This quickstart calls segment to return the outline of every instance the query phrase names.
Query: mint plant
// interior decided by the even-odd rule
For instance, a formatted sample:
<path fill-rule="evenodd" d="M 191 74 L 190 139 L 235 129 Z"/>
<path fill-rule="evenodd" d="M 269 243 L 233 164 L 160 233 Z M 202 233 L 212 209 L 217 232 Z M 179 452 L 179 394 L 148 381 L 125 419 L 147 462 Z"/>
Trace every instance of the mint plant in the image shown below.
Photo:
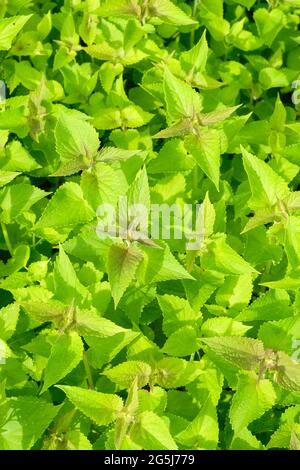
<path fill-rule="evenodd" d="M 237 450 L 300 449 L 300 191 L 299 85 L 300 81 L 300 2 L 296 0 L 65 0 L 40 2 L 7 0 L 0 5 L 0 450 Z"/>

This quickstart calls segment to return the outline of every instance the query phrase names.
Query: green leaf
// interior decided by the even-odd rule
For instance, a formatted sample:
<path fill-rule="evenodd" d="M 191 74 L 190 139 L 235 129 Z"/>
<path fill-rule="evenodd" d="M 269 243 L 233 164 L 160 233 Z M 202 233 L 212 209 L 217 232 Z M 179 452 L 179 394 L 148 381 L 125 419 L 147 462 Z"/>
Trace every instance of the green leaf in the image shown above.
<path fill-rule="evenodd" d="M 242 274 L 239 276 L 227 276 L 225 281 L 223 285 L 219 288 L 216 294 L 216 300 L 218 304 L 231 309 L 231 311 L 238 311 L 247 306 L 251 299 L 253 286 L 252 281 L 252 274 Z"/>
<path fill-rule="evenodd" d="M 139 171 L 134 181 L 130 187 L 128 193 L 128 205 L 131 206 L 138 205 L 142 205 L 145 209 L 150 210 L 150 194 L 148 180 L 147 172 L 145 167 Z"/>
<path fill-rule="evenodd" d="M 29 246 L 25 245 L 20 245 L 13 251 L 13 256 L 9 259 L 7 263 L 5 265 L 1 260 L 0 265 L 0 278 L 5 276 L 9 276 L 25 267 L 26 266 L 30 256 L 30 250 Z"/>
<path fill-rule="evenodd" d="M 210 360 L 206 357 L 207 358 L 203 358 L 203 362 L 204 368 L 199 375 L 196 380 L 187 385 L 187 389 L 189 393 L 194 399 L 197 403 L 197 408 L 203 405 L 206 401 L 208 396 L 214 406 L 217 407 L 221 396 L 224 383 L 224 378 L 221 372 L 212 364 Z"/>
<path fill-rule="evenodd" d="M 115 16 L 132 16 L 136 14 L 140 11 L 138 6 L 138 2 L 135 0 L 134 1 L 128 0 L 114 0 L 112 1 L 104 0 L 98 8 L 96 9 L 96 13 L 100 16 L 106 17 Z"/>
<path fill-rule="evenodd" d="M 122 332 L 110 335 L 116 328 L 120 329 L 121 328 L 114 324 L 113 325 L 105 324 L 102 317 L 97 325 L 97 332 L 93 325 L 93 329 L 89 334 L 96 337 L 86 339 L 90 347 L 90 348 L 87 352 L 87 356 L 90 364 L 96 368 L 102 368 L 103 365 L 112 361 L 116 355 L 136 338 L 140 335 L 130 330 L 125 330 Z M 104 323 L 101 324 L 101 330 L 98 330 L 98 326 L 100 326 L 100 321 Z M 87 321 L 89 327 L 90 329 L 90 323 Z"/>
<path fill-rule="evenodd" d="M 13 334 L 16 328 L 19 316 L 19 312 L 20 308 L 17 303 L 13 303 L 3 307 L 0 311 L 0 338 L 4 340 L 8 340 Z"/>
<path fill-rule="evenodd" d="M 105 240 L 100 239 L 96 231 L 96 227 L 88 225 L 83 229 L 81 233 L 65 242 L 63 246 L 66 252 L 71 255 L 84 261 L 89 261 L 93 263 L 97 266 L 101 265 L 101 269 L 104 269 L 104 262 L 102 262 L 102 258 L 106 258 L 111 244 L 111 241 L 107 239 Z"/>
<path fill-rule="evenodd" d="M 108 274 L 115 306 L 117 306 L 121 298 L 131 282 L 134 278 L 137 268 L 142 258 L 142 252 L 133 246 L 128 247 L 116 245 L 112 245 L 109 251 L 108 258 Z"/>
<path fill-rule="evenodd" d="M 6 342 L 1 339 L 0 340 L 0 365 L 5 364 L 8 358 L 13 357 L 13 354 Z"/>
<path fill-rule="evenodd" d="M 126 161 L 127 160 L 137 155 L 138 156 L 143 157 L 145 153 L 139 150 L 131 150 L 119 148 L 111 147 L 104 147 L 98 152 L 97 157 L 97 161 L 106 162 Z"/>
<path fill-rule="evenodd" d="M 2 187 L 6 185 L 16 178 L 19 174 L 18 172 L 4 171 L 0 170 L 0 187 Z"/>
<path fill-rule="evenodd" d="M 70 430 L 65 434 L 64 439 L 65 437 L 65 442 L 63 448 L 65 450 L 93 450 L 92 445 L 90 442 L 84 434 L 77 430 Z"/>
<path fill-rule="evenodd" d="M 68 182 L 60 186 L 46 207 L 41 217 L 36 224 L 36 230 L 57 229 L 65 227 L 70 227 L 70 228 L 79 224 L 85 223 L 93 219 L 95 215 L 93 211 L 84 199 L 80 186 L 72 182 Z"/>
<path fill-rule="evenodd" d="M 76 332 L 62 333 L 55 339 L 52 347 L 50 356 L 47 363 L 44 373 L 44 383 L 41 392 L 42 394 L 51 386 L 57 383 L 73 370 L 78 365 L 81 360 L 83 351 L 83 344 L 81 339 Z"/>
<path fill-rule="evenodd" d="M 223 18 L 223 2 L 218 0 L 217 2 L 212 2 L 209 0 L 202 0 L 199 6 L 199 14 L 202 24 L 208 29 L 212 36 L 216 41 L 221 41 L 228 35 L 230 28 L 230 23 Z"/>
<path fill-rule="evenodd" d="M 288 355 L 283 352 L 279 352 L 276 367 L 275 379 L 278 384 L 282 387 L 290 391 L 300 393 L 300 364 L 291 359 Z"/>
<path fill-rule="evenodd" d="M 74 300 L 77 303 L 83 301 L 88 295 L 88 291 L 81 284 L 78 279 L 74 268 L 69 258 L 66 254 L 62 246 L 60 246 L 58 255 L 54 263 L 53 278 L 54 283 L 55 295 L 59 300 L 67 304 L 71 304 Z"/>
<path fill-rule="evenodd" d="M 254 15 L 254 19 L 257 26 L 258 31 L 261 38 L 267 46 L 271 47 L 274 40 L 285 24 L 286 20 L 284 13 L 278 8 L 274 8 L 270 12 L 264 8 L 260 8 L 255 11 Z"/>
<path fill-rule="evenodd" d="M 200 121 L 201 126 L 207 126 L 215 124 L 220 123 L 225 120 L 233 114 L 240 106 L 241 105 L 239 105 L 227 108 L 221 108 L 206 114 L 201 113 L 200 112 L 198 116 L 199 123 Z"/>
<path fill-rule="evenodd" d="M 170 249 L 167 245 L 163 252 L 160 250 L 155 250 L 151 247 L 142 246 L 141 249 L 144 254 L 144 260 L 141 264 L 141 268 L 145 271 L 144 275 L 144 279 L 147 284 L 152 281 L 157 282 L 180 279 L 188 279 L 192 280 L 194 279 L 184 268 L 174 256 L 170 250 Z"/>
<path fill-rule="evenodd" d="M 138 391 L 138 402 L 139 400 L 138 407 L 139 411 L 155 411 L 158 413 L 163 413 L 167 405 L 167 392 L 159 387 L 153 387 L 153 389 L 149 392 L 143 389 Z M 132 405 L 130 409 L 135 409 Z"/>
<path fill-rule="evenodd" d="M 300 193 L 296 191 L 287 196 L 284 201 L 287 205 L 288 209 L 292 210 L 296 210 L 300 208 Z"/>
<path fill-rule="evenodd" d="M 218 420 L 217 415 L 216 408 L 212 403 L 211 399 L 207 398 L 203 404 L 200 411 L 194 420 L 189 424 L 187 428 L 176 436 L 176 440 L 187 449 L 208 450 L 216 450 L 217 444 L 218 444 L 219 434 Z"/>
<path fill-rule="evenodd" d="M 220 139 L 218 131 L 213 129 L 207 129 L 203 128 L 198 136 L 193 135 L 189 136 L 185 139 L 185 147 L 195 160 L 201 169 L 214 184 L 218 190 L 219 187 L 220 169 L 220 157 L 221 153 L 220 144 Z"/>
<path fill-rule="evenodd" d="M 298 290 L 300 287 L 300 279 L 296 278 L 291 278 L 287 277 L 280 280 L 275 281 L 271 281 L 263 283 L 260 284 L 260 285 L 268 287 L 272 289 L 279 289 L 294 290 Z"/>
<path fill-rule="evenodd" d="M 288 317 L 293 315 L 293 310 L 290 304 L 290 300 L 289 296 L 285 291 L 280 289 L 275 289 L 277 290 L 269 291 L 259 297 L 253 301 L 249 307 L 241 311 L 235 319 L 241 321 L 263 321 L 274 320 Z"/>
<path fill-rule="evenodd" d="M 204 270 L 197 266 L 194 266 L 192 273 L 194 277 L 194 280 L 183 280 L 183 283 L 187 298 L 190 304 L 195 310 L 199 310 L 206 302 L 217 288 L 219 286 L 224 282 L 224 274 L 215 271 Z"/>
<path fill-rule="evenodd" d="M 22 146 L 21 142 L 15 140 L 6 145 L 6 158 L 0 158 L 0 166 L 3 170 L 7 171 L 18 172 L 30 172 L 37 169 L 41 168 L 41 167 L 25 148 Z"/>
<path fill-rule="evenodd" d="M 0 50 L 6 51 L 10 49 L 13 41 L 17 35 L 23 27 L 31 17 L 32 15 L 26 16 L 12 16 L 8 18 L 2 18 L 0 21 Z"/>
<path fill-rule="evenodd" d="M 163 331 L 167 337 L 174 334 L 180 329 L 184 327 L 190 327 L 195 329 L 200 323 L 202 317 L 201 312 L 198 312 L 191 307 L 186 299 L 185 299 L 171 295 L 165 295 L 161 296 L 158 296 L 158 302 L 161 309 L 163 313 Z"/>
<path fill-rule="evenodd" d="M 176 25 L 182 26 L 187 25 L 187 26 L 192 25 L 196 25 L 197 22 L 188 17 L 182 10 L 169 0 L 150 0 L 150 7 L 151 15 L 157 17 L 161 18 L 164 22 Z"/>
<path fill-rule="evenodd" d="M 55 129 L 56 150 L 59 154 L 61 163 L 58 170 L 56 170 L 55 175 L 62 176 L 70 175 L 79 171 L 92 165 L 93 158 L 97 153 L 100 143 L 97 132 L 95 130 L 89 123 L 81 119 L 81 120 L 71 114 L 61 113 L 59 116 Z"/>
<path fill-rule="evenodd" d="M 141 445 L 143 449 L 150 450 L 177 450 L 177 446 L 174 440 L 164 419 L 160 417 L 152 411 L 145 411 L 139 415 L 138 423 L 134 426 L 131 432 L 131 437 L 137 444 Z"/>
<path fill-rule="evenodd" d="M 233 24 L 231 28 L 230 34 L 232 42 L 235 47 L 244 51 L 252 51 L 258 49 L 262 46 L 262 40 L 256 36 L 251 32 L 244 29 L 246 18 L 244 17 L 239 21 Z"/>
<path fill-rule="evenodd" d="M 267 448 L 270 449 L 275 448 L 280 449 L 285 448 L 283 449 L 299 450 L 299 445 L 297 441 L 299 441 L 298 437 L 300 432 L 300 424 L 294 423 L 284 422 L 286 423 L 281 424 L 277 430 L 273 433 L 269 442 L 268 443 Z M 297 446 L 296 448 L 295 443 Z"/>
<path fill-rule="evenodd" d="M 31 396 L 11 397 L 7 402 L 6 412 L 2 417 L 0 428 L 0 447 L 4 450 L 30 450 L 52 422 L 61 406 L 54 406 L 44 400 Z"/>
<path fill-rule="evenodd" d="M 270 67 L 265 67 L 267 68 L 262 69 L 259 75 L 259 81 L 264 89 L 267 90 L 273 88 L 289 86 L 289 80 L 290 80 L 287 73 L 283 70 L 278 70 L 274 68 Z"/>
<path fill-rule="evenodd" d="M 231 318 L 223 317 L 217 318 L 211 318 L 205 321 L 202 326 L 201 329 L 203 336 L 207 336 L 211 337 L 218 336 L 243 336 L 251 327 L 247 326 L 242 323 Z"/>
<path fill-rule="evenodd" d="M 126 361 L 128 362 L 121 363 L 114 367 L 104 372 L 104 375 L 114 382 L 122 388 L 128 388 L 133 382 L 137 378 L 139 388 L 143 387 L 150 382 L 149 381 L 151 373 L 151 367 L 147 363 L 140 361 Z"/>
<path fill-rule="evenodd" d="M 247 9 L 249 9 L 254 5 L 256 0 L 234 0 L 234 2 L 240 4 L 240 5 L 244 5 Z"/>
<path fill-rule="evenodd" d="M 201 341 L 209 347 L 217 356 L 221 356 L 224 359 L 243 369 L 249 370 L 253 370 L 257 368 L 264 357 L 264 350 L 263 343 L 257 339 L 229 336 L 227 337 L 222 337 L 202 338 Z"/>
<path fill-rule="evenodd" d="M 45 295 L 45 291 L 43 290 L 40 296 L 41 297 L 37 302 L 35 299 L 29 300 L 30 299 L 24 300 L 25 299 L 19 300 L 20 304 L 27 313 L 31 317 L 36 321 L 42 323 L 49 321 L 53 322 L 56 326 L 60 325 L 66 315 L 67 307 L 61 302 L 57 300 L 49 298 Z"/>
<path fill-rule="evenodd" d="M 189 157 L 183 143 L 180 139 L 171 139 L 166 142 L 163 146 L 159 153 L 157 158 L 152 160 L 149 165 L 147 169 L 149 174 L 153 174 L 171 172 L 183 171 L 187 171 L 193 168 L 194 164 L 193 159 Z M 172 154 L 172 158 L 168 159 L 170 154 Z"/>
<path fill-rule="evenodd" d="M 119 197 L 125 193 L 127 188 L 119 172 L 118 172 L 106 163 L 99 162 L 90 170 L 84 171 L 81 176 L 81 188 L 86 199 L 90 205 L 95 211 L 103 204 L 109 204 L 113 206 L 117 204 Z"/>
<path fill-rule="evenodd" d="M 247 173 L 252 194 L 252 197 L 249 203 L 250 207 L 256 210 L 274 206 L 277 202 L 289 194 L 289 189 L 285 181 L 276 173 L 263 161 L 248 152 L 244 149 L 242 149 L 244 166 Z"/>
<path fill-rule="evenodd" d="M 259 329 L 258 338 L 264 342 L 265 348 L 276 350 L 281 350 L 286 352 L 292 354 L 293 343 L 293 339 L 297 339 L 300 324 L 295 316 L 281 320 L 266 322 L 261 325 Z"/>
<path fill-rule="evenodd" d="M 284 132 L 285 128 L 286 121 L 287 115 L 285 108 L 281 100 L 279 95 L 278 94 L 277 99 L 275 105 L 274 111 L 271 118 L 270 122 L 272 129 L 273 129 L 278 132 Z"/>
<path fill-rule="evenodd" d="M 97 391 L 84 389 L 80 387 L 61 385 L 57 387 L 64 391 L 71 402 L 77 408 L 85 415 L 100 426 L 107 425 L 114 421 L 117 415 L 121 410 L 123 406 L 123 402 L 121 398 L 113 394 L 102 393 Z"/>
<path fill-rule="evenodd" d="M 121 114 L 122 125 L 129 128 L 138 128 L 143 126 L 149 123 L 153 117 L 153 114 L 149 113 L 145 111 L 140 107 L 135 105 L 128 105 L 122 109 Z"/>
<path fill-rule="evenodd" d="M 24 106 L 20 106 L 13 109 L 2 110 L 0 114 L 0 130 L 9 130 L 12 134 L 12 132 L 16 133 L 20 137 L 24 137 L 29 131 L 27 119 L 25 115 L 25 110 Z"/>
<path fill-rule="evenodd" d="M 270 380 L 266 379 L 259 380 L 254 372 L 249 372 L 247 373 L 242 373 L 240 376 L 237 390 L 233 398 L 230 413 L 230 419 L 233 429 L 238 433 L 248 426 L 253 421 L 257 419 L 261 416 L 268 410 L 272 408 L 276 401 L 276 394 Z"/>
<path fill-rule="evenodd" d="M 201 37 L 197 44 L 188 51 L 182 53 L 180 57 L 180 62 L 182 67 L 187 73 L 191 71 L 196 72 L 201 72 L 205 71 L 208 54 L 208 46 L 206 38 L 206 32 L 204 32 Z"/>
<path fill-rule="evenodd" d="M 189 326 L 184 327 L 179 329 L 175 332 L 171 334 L 165 343 L 162 349 L 163 352 L 171 356 L 184 357 L 192 354 L 199 349 L 197 342 L 197 332 L 193 328 Z"/>
<path fill-rule="evenodd" d="M 201 260 L 201 264 L 205 269 L 217 271 L 227 274 L 234 274 L 238 275 L 249 274 L 256 272 L 256 270 L 248 263 L 226 243 L 224 236 L 219 236 L 214 239 L 211 242 L 208 246 L 208 249 L 204 253 Z"/>
<path fill-rule="evenodd" d="M 29 184 L 24 183 L 20 183 L 5 187 L 0 192 L 0 217 L 3 222 L 8 224 L 12 222 L 17 216 L 29 210 L 32 206 L 45 197 L 49 194 L 42 190 Z"/>
<path fill-rule="evenodd" d="M 167 128 L 162 130 L 156 134 L 155 133 L 154 138 L 165 139 L 183 136 L 191 134 L 193 131 L 193 124 L 191 118 L 184 118 Z"/>
<path fill-rule="evenodd" d="M 167 357 L 160 360 L 156 365 L 155 375 L 153 379 L 155 383 L 165 388 L 176 388 L 184 386 L 192 382 L 202 373 L 199 367 L 199 363 L 190 361 L 190 362 L 177 358 L 167 358 Z"/>
<path fill-rule="evenodd" d="M 76 330 L 80 335 L 95 336 L 99 338 L 104 338 L 114 336 L 119 334 L 125 335 L 123 334 L 131 332 L 119 326 L 111 321 L 107 319 L 102 317 L 97 313 L 91 309 L 76 309 L 75 316 Z"/>
<path fill-rule="evenodd" d="M 176 121 L 180 119 L 187 118 L 192 118 L 194 111 L 194 94 L 193 90 L 190 86 L 174 76 L 166 66 L 164 73 L 164 92 L 167 109 L 168 118 L 172 121 Z"/>
<path fill-rule="evenodd" d="M 284 225 L 285 233 L 284 237 L 285 245 L 284 247 L 288 258 L 290 269 L 298 269 L 300 261 L 299 255 L 300 257 L 300 218 L 293 216 L 289 216 Z"/>
<path fill-rule="evenodd" d="M 256 438 L 248 429 L 244 428 L 243 430 L 238 433 L 234 434 L 232 441 L 230 445 L 230 450 L 264 450 L 264 446 L 262 445 L 261 441 Z"/>

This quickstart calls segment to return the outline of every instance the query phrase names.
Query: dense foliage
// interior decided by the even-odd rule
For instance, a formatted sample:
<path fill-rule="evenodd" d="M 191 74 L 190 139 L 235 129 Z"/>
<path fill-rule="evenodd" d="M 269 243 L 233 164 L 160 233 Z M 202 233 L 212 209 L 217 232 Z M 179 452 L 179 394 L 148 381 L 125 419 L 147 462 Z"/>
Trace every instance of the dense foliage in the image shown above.
<path fill-rule="evenodd" d="M 64 0 L 4 0 L 0 6 L 0 71 L 2 100 L 0 106 L 0 224 L 0 449 L 300 449 L 300 191 L 300 105 L 300 62 L 300 0 Z M 186 246 L 197 233 L 175 237 L 176 217 L 170 217 L 171 236 L 143 236 L 133 218 L 124 232 L 100 234 L 104 204 L 119 210 L 126 195 L 129 205 L 201 206 L 196 215 L 202 238 L 200 246 Z"/>

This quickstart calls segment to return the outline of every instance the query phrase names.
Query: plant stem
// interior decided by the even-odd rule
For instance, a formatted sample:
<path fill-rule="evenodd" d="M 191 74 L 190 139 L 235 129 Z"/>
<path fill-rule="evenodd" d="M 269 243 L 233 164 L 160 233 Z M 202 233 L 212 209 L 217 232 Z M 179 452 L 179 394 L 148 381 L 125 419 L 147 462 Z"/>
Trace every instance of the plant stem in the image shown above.
<path fill-rule="evenodd" d="M 195 18 L 197 12 L 198 4 L 199 0 L 194 0 L 192 13 L 192 17 Z M 195 30 L 192 30 L 190 36 L 190 47 L 192 48 L 194 44 Z"/>
<path fill-rule="evenodd" d="M 13 255 L 13 250 L 12 246 L 7 229 L 6 225 L 2 222 L 1 221 L 1 226 L 5 242 L 8 249 L 11 255 L 12 257 Z"/>
<path fill-rule="evenodd" d="M 193 189 L 195 193 L 197 193 L 199 180 L 198 179 L 198 165 L 196 164 L 193 170 Z"/>
<path fill-rule="evenodd" d="M 50 434 L 49 438 L 45 441 L 43 449 L 48 450 L 54 450 L 54 446 L 56 441 L 59 436 L 66 432 L 71 424 L 72 421 L 77 412 L 76 408 L 71 409 L 73 410 L 68 411 L 60 416 L 56 422 L 50 430 Z"/>
<path fill-rule="evenodd" d="M 83 362 L 87 377 L 87 381 L 88 383 L 89 389 L 93 390 L 94 389 L 94 385 L 92 375 L 91 369 L 87 358 L 86 352 L 84 350 L 83 357 Z"/>

